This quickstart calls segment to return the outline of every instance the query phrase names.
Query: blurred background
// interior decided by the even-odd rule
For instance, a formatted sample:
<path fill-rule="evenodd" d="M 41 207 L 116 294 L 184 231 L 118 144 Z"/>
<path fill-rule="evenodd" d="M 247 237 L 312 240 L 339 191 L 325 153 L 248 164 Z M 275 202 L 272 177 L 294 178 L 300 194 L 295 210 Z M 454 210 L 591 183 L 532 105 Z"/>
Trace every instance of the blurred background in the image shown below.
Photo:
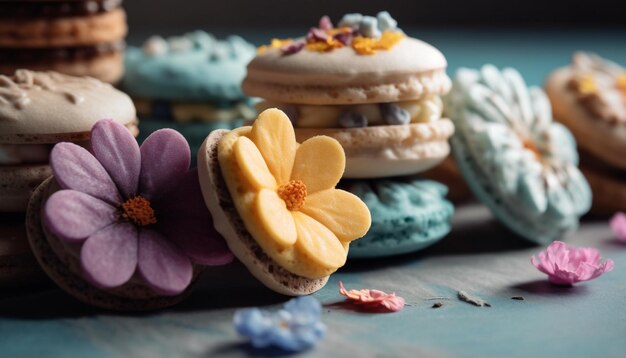
<path fill-rule="evenodd" d="M 129 12 L 130 25 L 139 28 L 157 28 L 164 27 L 195 28 L 199 27 L 218 28 L 267 28 L 305 26 L 315 23 L 321 14 L 327 14 L 333 19 L 339 19 L 344 13 L 357 12 L 373 14 L 382 10 L 388 10 L 403 26 L 437 27 L 468 27 L 472 28 L 490 26 L 523 27 L 539 26 L 548 27 L 605 27 L 626 25 L 624 14 L 619 0 L 571 1 L 530 0 L 524 1 L 480 0 L 469 1 L 459 0 L 397 0 L 375 1 L 270 0 L 261 1 L 239 0 L 212 1 L 200 0 L 175 1 L 170 0 L 126 0 L 126 6 Z"/>
<path fill-rule="evenodd" d="M 295 37 L 304 35 L 311 26 L 316 25 L 320 16 L 328 14 L 335 23 L 346 13 L 353 12 L 374 15 L 379 11 L 386 10 L 399 21 L 399 26 L 409 34 L 433 44 L 445 54 L 449 63 L 449 74 L 461 66 L 478 67 L 488 62 L 501 66 L 512 66 L 518 68 L 530 84 L 540 85 L 547 74 L 556 67 L 569 63 L 572 52 L 579 50 L 594 51 L 621 63 L 626 63 L 626 18 L 618 0 L 581 1 L 577 0 L 565 1 L 439 0 L 410 1 L 406 0 L 369 1 L 273 0 L 258 1 L 234 0 L 216 1 L 194 0 L 179 1 L 167 0 L 125 0 L 130 28 L 129 43 L 139 45 L 151 34 L 171 35 L 202 28 L 219 36 L 235 33 L 258 45 L 269 42 L 273 37 Z"/>

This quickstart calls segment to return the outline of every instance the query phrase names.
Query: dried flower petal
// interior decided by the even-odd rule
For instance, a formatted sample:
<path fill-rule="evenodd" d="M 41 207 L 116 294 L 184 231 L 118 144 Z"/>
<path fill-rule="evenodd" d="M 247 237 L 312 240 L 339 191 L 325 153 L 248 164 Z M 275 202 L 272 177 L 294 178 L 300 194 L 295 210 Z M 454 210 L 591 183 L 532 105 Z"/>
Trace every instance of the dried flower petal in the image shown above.
<path fill-rule="evenodd" d="M 283 55 L 289 55 L 294 54 L 300 51 L 304 48 L 305 44 L 302 40 L 297 42 L 293 42 L 282 47 L 280 49 Z"/>
<path fill-rule="evenodd" d="M 319 29 L 326 31 L 328 31 L 332 29 L 333 27 L 333 25 L 329 17 L 330 16 L 325 15 L 320 18 L 319 25 Z"/>
<path fill-rule="evenodd" d="M 363 306 L 370 309 L 384 308 L 392 313 L 400 310 L 404 307 L 405 301 L 402 297 L 396 296 L 395 292 L 390 294 L 388 294 L 382 291 L 373 289 L 364 289 L 358 290 L 352 289 L 348 291 L 344 287 L 341 281 L 339 283 L 339 293 L 359 305 Z"/>
<path fill-rule="evenodd" d="M 610 226 L 616 238 L 622 242 L 626 243 L 626 214 L 621 212 L 616 212 L 610 220 Z"/>
<path fill-rule="evenodd" d="M 540 271 L 548 275 L 549 281 L 558 285 L 571 285 L 578 282 L 594 279 L 604 273 L 612 270 L 614 265 L 613 261 L 609 259 L 600 263 L 601 257 L 600 252 L 594 248 L 578 248 L 567 245 L 560 241 L 554 241 L 546 250 L 539 253 L 539 261 L 533 255 L 530 262 Z"/>

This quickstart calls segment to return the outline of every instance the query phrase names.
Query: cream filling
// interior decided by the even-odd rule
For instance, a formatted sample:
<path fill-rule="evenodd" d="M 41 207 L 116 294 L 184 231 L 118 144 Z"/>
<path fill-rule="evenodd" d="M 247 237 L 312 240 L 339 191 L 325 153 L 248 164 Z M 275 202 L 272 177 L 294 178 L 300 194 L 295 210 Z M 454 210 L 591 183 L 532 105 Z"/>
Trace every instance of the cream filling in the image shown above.
<path fill-rule="evenodd" d="M 0 144 L 0 165 L 11 165 L 41 163 L 47 163 L 51 149 L 51 146 L 47 144 Z"/>
<path fill-rule="evenodd" d="M 256 105 L 257 112 L 261 112 L 266 109 L 271 108 L 278 108 L 286 112 L 291 118 L 296 128 L 341 128 L 339 121 L 341 115 L 346 112 L 358 113 L 366 117 L 369 126 L 387 125 L 382 115 L 380 105 L 376 103 L 370 104 L 344 105 L 309 105 L 289 104 L 267 101 L 262 101 Z M 411 118 L 410 123 L 427 123 L 439 120 L 442 116 L 443 105 L 440 96 L 430 95 L 417 100 L 397 102 L 393 103 L 399 106 L 408 112 Z"/>
<path fill-rule="evenodd" d="M 255 117 L 256 113 L 246 102 L 240 102 L 229 108 L 219 108 L 216 106 L 208 103 L 194 102 L 170 102 L 167 104 L 173 120 L 180 123 L 199 122 L 211 123 L 214 122 L 226 122 L 238 119 L 251 119 Z M 148 100 L 134 99 L 135 106 L 139 115 L 149 117 L 153 116 L 152 102 Z"/>

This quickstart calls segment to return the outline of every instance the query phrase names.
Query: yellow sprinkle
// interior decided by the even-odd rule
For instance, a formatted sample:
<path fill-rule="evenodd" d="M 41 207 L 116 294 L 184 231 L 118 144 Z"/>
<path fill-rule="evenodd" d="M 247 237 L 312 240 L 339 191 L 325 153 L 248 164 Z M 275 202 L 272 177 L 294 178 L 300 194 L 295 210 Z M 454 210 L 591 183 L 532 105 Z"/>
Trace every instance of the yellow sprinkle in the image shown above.
<path fill-rule="evenodd" d="M 623 91 L 626 91 L 626 73 L 619 75 L 616 81 L 616 87 Z"/>
<path fill-rule="evenodd" d="M 581 77 L 578 82 L 578 90 L 581 94 L 585 95 L 592 94 L 596 93 L 598 89 L 595 79 L 592 75 L 588 74 Z"/>
<path fill-rule="evenodd" d="M 273 39 L 269 45 L 263 45 L 257 48 L 257 54 L 261 54 L 265 53 L 268 49 L 273 48 L 280 48 L 287 45 L 291 44 L 293 41 L 292 39 L 275 39 L 277 38 Z"/>
<path fill-rule="evenodd" d="M 395 45 L 406 36 L 400 32 L 389 31 L 385 31 L 379 39 L 370 38 L 359 36 L 354 38 L 351 45 L 356 52 L 361 55 L 370 55 L 375 53 L 380 50 L 388 50 L 395 46 Z"/>
<path fill-rule="evenodd" d="M 310 42 L 306 44 L 306 49 L 310 51 L 317 52 L 328 52 L 334 50 L 334 49 L 343 47 L 343 44 L 339 41 L 330 37 L 324 42 L 323 41 L 315 42 Z"/>

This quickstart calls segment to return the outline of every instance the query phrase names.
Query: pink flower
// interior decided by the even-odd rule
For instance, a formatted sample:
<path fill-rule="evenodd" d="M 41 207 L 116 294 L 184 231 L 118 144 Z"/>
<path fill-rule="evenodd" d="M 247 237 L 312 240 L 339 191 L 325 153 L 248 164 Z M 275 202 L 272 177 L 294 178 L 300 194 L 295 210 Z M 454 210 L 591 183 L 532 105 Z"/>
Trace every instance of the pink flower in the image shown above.
<path fill-rule="evenodd" d="M 203 201 L 196 170 L 190 170 L 190 148 L 182 135 L 170 128 L 156 131 L 146 139 L 140 147 L 125 127 L 112 120 L 100 120 L 93 126 L 91 134 L 92 152 L 72 143 L 58 143 L 51 153 L 50 162 L 55 178 L 61 189 L 50 196 L 44 208 L 43 217 L 46 228 L 63 242 L 80 248 L 80 260 L 83 277 L 96 287 L 111 288 L 120 286 L 132 280 L 138 280 L 162 295 L 177 295 L 187 288 L 192 278 L 193 264 L 210 265 L 222 265 L 232 261 L 233 256 L 223 240 L 213 229 L 210 214 Z"/>
<path fill-rule="evenodd" d="M 539 253 L 539 263 L 533 255 L 530 262 L 540 271 L 547 274 L 550 282 L 559 285 L 571 285 L 578 282 L 594 279 L 604 273 L 612 270 L 614 265 L 613 261 L 609 259 L 600 263 L 601 257 L 600 253 L 597 249 L 591 248 L 578 248 L 567 245 L 560 241 L 554 241 L 546 250 Z"/>
<path fill-rule="evenodd" d="M 357 304 L 373 309 L 380 308 L 384 308 L 389 311 L 394 312 L 401 310 L 404 307 L 405 301 L 402 297 L 396 296 L 395 292 L 390 294 L 384 292 L 379 290 L 369 289 L 354 290 L 354 289 L 347 291 L 340 280 L 339 285 L 339 293 Z"/>
<path fill-rule="evenodd" d="M 617 212 L 610 220 L 609 224 L 616 238 L 622 242 L 626 243 L 626 214 L 621 212 Z"/>

